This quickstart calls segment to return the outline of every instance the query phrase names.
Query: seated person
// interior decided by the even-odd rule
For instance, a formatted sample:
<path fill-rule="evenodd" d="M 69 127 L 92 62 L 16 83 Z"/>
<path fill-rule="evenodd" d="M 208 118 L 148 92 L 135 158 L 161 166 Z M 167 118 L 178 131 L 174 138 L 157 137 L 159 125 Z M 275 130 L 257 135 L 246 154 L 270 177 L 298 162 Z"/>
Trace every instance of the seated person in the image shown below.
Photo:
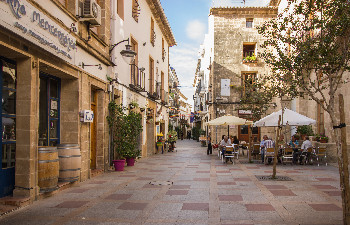
<path fill-rule="evenodd" d="M 224 137 L 220 144 L 220 146 L 222 150 L 222 155 L 224 156 L 225 151 L 225 147 L 227 146 L 231 146 L 232 144 L 231 145 L 231 140 L 229 139 L 228 138 L 225 134 Z"/>
<path fill-rule="evenodd" d="M 304 141 L 301 147 L 302 151 L 301 155 L 302 157 L 300 157 L 300 163 L 302 163 L 302 160 L 304 156 L 305 158 L 305 155 L 308 159 L 311 155 L 311 153 L 308 153 L 307 150 L 308 148 L 312 148 L 313 147 L 311 141 L 310 141 L 308 136 L 305 136 L 304 139 Z"/>
<path fill-rule="evenodd" d="M 233 144 L 237 144 L 238 146 L 239 142 L 239 141 L 236 135 L 235 137 L 234 135 L 233 140 Z"/>
<path fill-rule="evenodd" d="M 300 154 L 298 151 L 298 144 L 299 146 L 298 139 L 297 141 L 295 137 L 293 134 L 291 141 L 290 140 L 289 145 L 293 150 L 293 161 L 294 165 L 296 163 L 298 158 Z"/>
<path fill-rule="evenodd" d="M 271 139 L 268 139 L 267 135 L 266 137 L 266 141 L 265 139 L 263 146 L 264 144 L 264 146 L 265 152 L 267 148 L 274 148 L 275 144 Z M 268 158 L 268 163 L 270 164 L 272 160 L 272 158 Z"/>

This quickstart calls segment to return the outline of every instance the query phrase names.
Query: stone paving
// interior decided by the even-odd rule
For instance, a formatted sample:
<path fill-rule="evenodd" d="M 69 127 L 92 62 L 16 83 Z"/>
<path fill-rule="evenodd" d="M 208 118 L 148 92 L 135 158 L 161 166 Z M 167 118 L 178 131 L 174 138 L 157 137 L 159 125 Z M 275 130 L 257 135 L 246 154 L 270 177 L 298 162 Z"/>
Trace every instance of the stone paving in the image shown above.
<path fill-rule="evenodd" d="M 200 142 L 184 140 L 177 142 L 177 152 L 162 154 L 139 160 L 134 167 L 126 167 L 124 172 L 108 172 L 84 182 L 80 183 L 53 196 L 39 201 L 1 217 L 0 224 L 52 224 L 56 225 L 71 224 L 118 224 L 122 225 L 135 224 L 170 224 L 181 225 L 194 224 L 198 225 L 235 224 L 342 224 L 342 213 L 338 171 L 336 167 L 321 165 L 304 166 L 298 165 L 278 165 L 277 170 L 279 176 L 287 176 L 294 181 L 285 181 L 257 180 L 257 175 L 272 175 L 272 166 L 255 163 L 253 164 L 243 163 L 245 159 L 235 160 L 235 164 L 223 164 L 215 154 L 207 156 L 205 147 L 200 147 Z"/>

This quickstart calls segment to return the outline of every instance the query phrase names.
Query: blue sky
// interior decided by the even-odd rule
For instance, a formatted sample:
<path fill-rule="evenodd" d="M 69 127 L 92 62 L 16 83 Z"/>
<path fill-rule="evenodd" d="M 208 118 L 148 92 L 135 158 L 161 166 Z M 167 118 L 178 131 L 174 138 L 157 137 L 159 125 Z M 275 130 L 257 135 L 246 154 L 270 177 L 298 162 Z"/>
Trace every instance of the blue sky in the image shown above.
<path fill-rule="evenodd" d="M 215 0 L 213 3 L 213 0 L 160 0 L 171 27 L 178 45 L 170 48 L 170 64 L 176 71 L 179 78 L 182 93 L 188 98 L 188 103 L 193 104 L 193 95 L 195 90 L 192 86 L 194 82 L 195 72 L 198 60 L 198 53 L 200 46 L 204 40 L 204 36 L 208 31 L 208 17 L 210 8 L 214 3 L 214 6 L 244 6 L 243 0 Z M 266 6 L 269 0 L 245 0 L 245 6 Z"/>
<path fill-rule="evenodd" d="M 171 27 L 178 45 L 170 48 L 170 65 L 175 68 L 181 85 L 180 89 L 184 95 L 188 98 L 188 103 L 193 104 L 192 96 L 193 96 L 195 89 L 192 87 L 194 80 L 198 57 L 198 53 L 200 45 L 204 41 L 204 36 L 207 32 L 207 27 L 209 11 L 212 1 L 213 0 L 160 0 Z"/>

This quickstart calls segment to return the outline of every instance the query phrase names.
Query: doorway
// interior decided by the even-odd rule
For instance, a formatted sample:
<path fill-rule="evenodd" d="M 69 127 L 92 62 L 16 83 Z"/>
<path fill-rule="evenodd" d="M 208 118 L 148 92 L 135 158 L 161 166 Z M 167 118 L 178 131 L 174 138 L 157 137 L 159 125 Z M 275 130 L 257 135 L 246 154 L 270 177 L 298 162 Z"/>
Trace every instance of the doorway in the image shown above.
<path fill-rule="evenodd" d="M 1 128 L 0 128 L 2 136 L 0 148 L 0 157 L 2 164 L 0 170 L 0 197 L 11 195 L 13 191 L 15 183 L 15 170 L 16 148 L 16 86 L 17 76 L 16 63 L 4 59 L 0 59 L 0 91 L 2 102 L 0 107 L 1 115 L 0 120 L 1 124 Z"/>
<path fill-rule="evenodd" d="M 238 127 L 238 138 L 240 141 L 244 141 L 248 143 L 249 141 L 248 126 L 246 125 L 241 125 L 239 126 Z M 252 127 L 252 138 L 253 142 L 259 142 L 260 140 L 260 128 L 258 127 Z"/>

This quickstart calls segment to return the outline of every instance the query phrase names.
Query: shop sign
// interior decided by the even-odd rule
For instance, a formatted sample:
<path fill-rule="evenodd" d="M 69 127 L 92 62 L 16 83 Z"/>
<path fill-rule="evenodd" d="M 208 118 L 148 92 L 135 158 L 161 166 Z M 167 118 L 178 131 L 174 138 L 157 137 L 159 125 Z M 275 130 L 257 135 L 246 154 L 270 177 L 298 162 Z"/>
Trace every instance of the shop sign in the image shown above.
<path fill-rule="evenodd" d="M 76 39 L 55 22 L 49 18 L 43 13 L 25 0 L 0 0 L 0 25 L 1 25 L 37 45 L 68 62 L 74 65 L 75 53 L 77 49 L 76 44 Z"/>
<path fill-rule="evenodd" d="M 92 123 L 94 118 L 94 114 L 92 110 L 84 110 L 80 112 L 80 116 L 82 117 L 81 120 L 81 122 L 88 122 Z"/>
<path fill-rule="evenodd" d="M 243 115 L 251 115 L 252 114 L 251 110 L 238 110 L 238 114 Z"/>

